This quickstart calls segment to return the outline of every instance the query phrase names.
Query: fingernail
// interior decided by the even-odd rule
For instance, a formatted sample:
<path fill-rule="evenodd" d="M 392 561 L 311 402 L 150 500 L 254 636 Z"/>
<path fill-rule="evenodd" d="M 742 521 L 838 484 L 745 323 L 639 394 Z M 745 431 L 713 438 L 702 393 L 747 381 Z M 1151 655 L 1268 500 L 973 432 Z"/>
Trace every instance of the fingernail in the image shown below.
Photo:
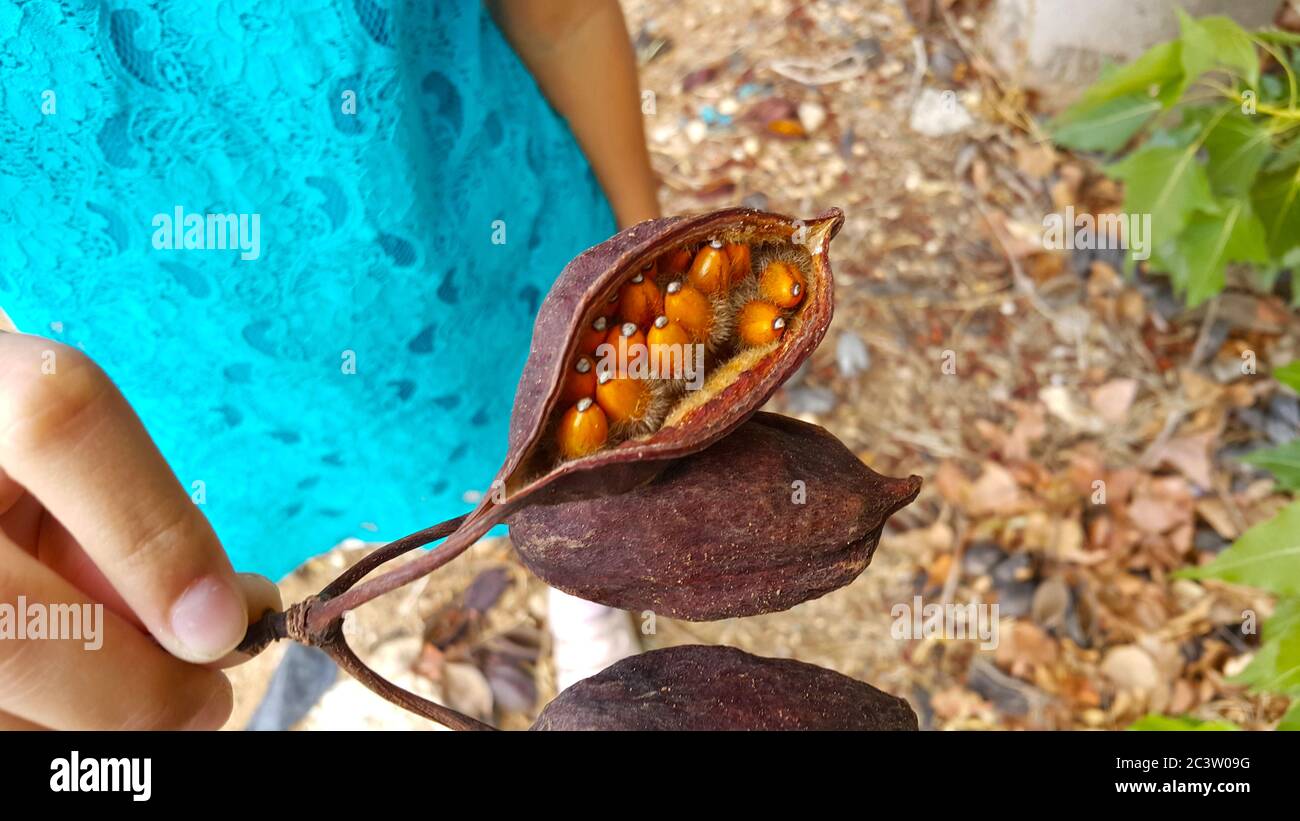
<path fill-rule="evenodd" d="M 241 595 L 226 580 L 213 576 L 206 576 L 194 582 L 180 597 L 172 607 L 171 622 L 174 635 L 189 653 L 191 661 L 208 662 L 217 660 L 236 647 L 242 638 L 247 626 L 245 606 Z"/>

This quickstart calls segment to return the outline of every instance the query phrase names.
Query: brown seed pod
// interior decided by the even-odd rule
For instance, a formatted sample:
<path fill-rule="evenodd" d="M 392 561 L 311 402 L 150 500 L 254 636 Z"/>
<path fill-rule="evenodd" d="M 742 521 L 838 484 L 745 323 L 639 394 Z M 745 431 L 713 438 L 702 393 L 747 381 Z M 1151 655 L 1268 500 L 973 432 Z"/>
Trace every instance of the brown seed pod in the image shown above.
<path fill-rule="evenodd" d="M 685 645 L 651 651 L 622 660 L 598 674 L 568 687 L 544 708 L 531 730 L 918 730 L 918 719 L 908 703 L 868 684 L 833 671 L 799 661 L 759 657 L 732 647 Z"/>
<path fill-rule="evenodd" d="M 869 565 L 887 518 L 917 496 L 920 478 L 890 479 L 868 469 L 850 450 L 822 428 L 775 414 L 758 413 L 739 429 L 713 446 L 676 462 L 651 481 L 616 497 L 600 497 L 525 508 L 509 519 L 511 539 L 525 565 L 548 584 L 582 598 L 625 609 L 691 620 L 714 620 L 783 610 L 848 584 Z"/>
<path fill-rule="evenodd" d="M 601 496 L 615 496 L 644 484 L 674 462 L 721 441 L 744 423 L 808 357 L 823 338 L 833 311 L 833 279 L 828 256 L 829 243 L 845 222 L 837 208 L 809 221 L 747 209 L 728 209 L 708 214 L 648 221 L 628 229 L 574 258 L 559 276 L 541 306 L 534 327 L 531 349 L 515 398 L 505 462 L 481 502 L 448 533 L 439 525 L 384 549 L 360 568 L 371 569 L 414 545 L 445 536 L 442 546 L 382 574 L 362 580 L 362 570 L 348 571 L 301 613 L 302 634 L 323 642 L 333 636 L 343 612 L 427 574 L 457 556 L 496 525 L 528 507 Z M 573 454 L 586 448 L 565 449 L 557 430 L 572 407 L 560 401 L 566 375 L 594 334 L 593 319 L 603 316 L 612 298 L 616 305 L 619 288 L 646 265 L 682 248 L 698 248 L 714 239 L 750 245 L 756 269 L 777 258 L 796 264 L 806 277 L 806 295 L 789 316 L 784 334 L 777 344 L 735 352 L 717 351 L 697 390 L 668 391 L 661 380 L 650 381 L 657 400 L 652 409 L 653 423 L 610 430 L 605 446 L 579 457 Z M 714 609 L 774 609 L 841 585 L 839 571 L 823 569 L 816 574 L 795 573 L 796 596 L 781 592 L 786 580 L 770 578 L 772 594 L 735 592 Z M 742 493 L 746 485 L 730 473 L 712 481 Z M 866 565 L 863 555 L 841 544 L 848 564 Z M 898 505 L 876 498 L 857 505 L 892 510 Z M 728 568 L 711 568 L 706 573 L 730 575 Z M 300 624 L 285 618 L 278 629 Z M 616 515 L 639 506 L 631 502 Z M 659 413 L 653 412 L 662 402 L 670 403 Z"/>
<path fill-rule="evenodd" d="M 832 314 L 833 283 L 828 254 L 830 241 L 843 224 L 843 214 L 836 208 L 815 219 L 798 222 L 787 217 L 745 209 L 731 209 L 698 216 L 661 219 L 636 225 L 575 258 L 562 272 L 541 307 L 534 329 L 533 344 L 516 396 L 507 459 L 497 478 L 503 493 L 489 494 L 471 519 L 500 521 L 535 494 L 533 501 L 619 493 L 646 480 L 672 460 L 704 448 L 732 432 L 766 400 L 811 353 L 823 337 Z M 557 461 L 547 433 L 558 414 L 558 395 L 565 369 L 576 355 L 581 328 L 605 301 L 643 266 L 677 249 L 703 245 L 716 238 L 724 242 L 744 242 L 755 249 L 755 258 L 797 259 L 806 269 L 807 295 L 789 320 L 779 344 L 738 354 L 709 372 L 700 391 L 689 391 L 669 409 L 661 425 L 652 431 L 620 441 L 579 460 Z"/>

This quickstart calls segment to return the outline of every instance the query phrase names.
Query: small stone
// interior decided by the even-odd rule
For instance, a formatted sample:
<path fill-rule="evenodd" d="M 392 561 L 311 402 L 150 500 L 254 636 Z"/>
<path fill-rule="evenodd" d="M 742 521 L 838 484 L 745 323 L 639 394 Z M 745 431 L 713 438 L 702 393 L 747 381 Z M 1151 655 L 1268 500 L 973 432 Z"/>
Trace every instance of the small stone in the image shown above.
<path fill-rule="evenodd" d="M 910 126 L 913 131 L 929 137 L 940 137 L 959 133 L 968 129 L 974 124 L 974 119 L 952 90 L 940 91 L 926 87 L 919 95 L 911 113 Z"/>
<path fill-rule="evenodd" d="M 989 574 L 993 568 L 1006 558 L 1006 554 L 996 543 L 989 541 L 980 541 L 967 546 L 963 554 L 962 567 L 965 573 L 972 576 L 983 576 Z"/>
<path fill-rule="evenodd" d="M 1013 582 L 1026 581 L 1033 578 L 1034 572 L 1032 558 L 1026 553 L 1016 553 L 1010 555 L 993 569 L 991 574 L 995 583 L 1008 584 Z"/>
<path fill-rule="evenodd" d="M 807 133 L 815 133 L 825 122 L 828 116 L 825 107 L 815 102 L 808 101 L 799 104 L 798 109 L 799 120 Z"/>
<path fill-rule="evenodd" d="M 999 618 L 1020 618 L 1031 613 L 1036 584 L 1032 581 L 1027 581 L 998 585 L 994 585 L 998 595 L 999 614 Z"/>
<path fill-rule="evenodd" d="M 1147 692 L 1156 688 L 1160 682 L 1159 675 L 1155 662 L 1149 654 L 1140 647 L 1131 644 L 1114 647 L 1106 653 L 1100 668 L 1102 673 L 1106 677 L 1120 689 Z"/>
<path fill-rule="evenodd" d="M 840 334 L 836 346 L 836 361 L 841 376 L 847 379 L 869 369 L 871 362 L 869 349 L 864 341 L 855 333 L 851 331 L 845 331 Z"/>

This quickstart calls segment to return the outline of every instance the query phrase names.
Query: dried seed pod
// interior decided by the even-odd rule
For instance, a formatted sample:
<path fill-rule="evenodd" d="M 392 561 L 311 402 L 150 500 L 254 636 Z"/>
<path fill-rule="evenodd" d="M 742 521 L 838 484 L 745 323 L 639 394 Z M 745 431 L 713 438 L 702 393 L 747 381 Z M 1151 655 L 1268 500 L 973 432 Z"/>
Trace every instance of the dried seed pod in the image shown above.
<path fill-rule="evenodd" d="M 921 485 L 919 477 L 892 479 L 876 474 L 823 428 L 778 415 L 760 412 L 733 433 L 704 450 L 680 460 L 652 480 L 619 496 L 583 499 L 526 508 L 509 518 L 511 540 L 525 565 L 548 584 L 580 597 L 628 610 L 650 610 L 676 619 L 703 620 L 748 616 L 785 609 L 848 584 L 869 565 L 887 517 L 914 499 Z"/>
<path fill-rule="evenodd" d="M 702 293 L 710 296 L 727 292 L 729 282 L 728 257 L 723 248 L 723 243 L 718 240 L 713 240 L 699 251 L 696 255 L 687 276 L 690 285 Z"/>
<path fill-rule="evenodd" d="M 620 289 L 618 314 L 621 321 L 633 323 L 643 329 L 647 329 L 653 321 L 663 310 L 663 300 L 658 287 L 642 274 L 638 273 Z"/>
<path fill-rule="evenodd" d="M 599 450 L 604 445 L 608 435 L 608 424 L 604 411 L 589 398 L 582 398 L 563 415 L 557 430 L 557 440 L 560 451 L 568 458 L 579 458 Z"/>
<path fill-rule="evenodd" d="M 779 340 L 785 329 L 785 320 L 777 307 L 763 300 L 753 300 L 743 306 L 737 316 L 737 335 L 743 345 L 754 347 L 766 345 Z"/>
<path fill-rule="evenodd" d="M 604 343 L 608 335 L 609 323 L 605 316 L 596 316 L 583 331 L 579 341 L 578 348 L 579 352 L 586 354 L 594 354 L 599 346 Z"/>
<path fill-rule="evenodd" d="M 574 258 L 559 276 L 541 306 L 534 327 L 531 350 L 520 381 L 511 418 L 508 454 L 488 493 L 440 548 L 363 585 L 365 594 L 403 584 L 442 564 L 513 514 L 528 507 L 596 496 L 614 496 L 643 484 L 674 462 L 718 442 L 746 421 L 809 356 L 824 336 L 833 311 L 833 282 L 828 253 L 829 243 L 845 222 L 838 208 L 808 221 L 747 209 L 729 209 L 699 216 L 668 218 L 640 223 Z M 593 336 L 590 325 L 623 285 L 645 265 L 681 249 L 694 249 L 713 239 L 750 245 L 756 270 L 778 257 L 797 266 L 807 278 L 806 298 L 788 317 L 785 333 L 777 344 L 735 352 L 714 346 L 714 362 L 706 364 L 699 389 L 673 393 L 659 380 L 650 380 L 654 400 L 646 423 L 621 431 L 611 422 L 605 447 L 574 459 L 558 446 L 555 432 L 570 408 L 560 401 L 567 370 Z M 329 601 L 320 608 L 324 615 L 335 615 Z M 721 483 L 744 488 L 733 476 Z"/>
<path fill-rule="evenodd" d="M 742 243 L 728 243 L 723 247 L 728 259 L 729 286 L 733 287 L 750 276 L 752 263 L 750 247 L 746 244 Z"/>
<path fill-rule="evenodd" d="M 564 403 L 574 403 L 583 398 L 593 397 L 596 386 L 596 375 L 594 363 L 590 356 L 582 355 L 575 362 L 573 367 L 566 376 L 560 399 Z"/>
<path fill-rule="evenodd" d="M 802 300 L 807 286 L 804 277 L 795 266 L 785 261 L 777 260 L 766 266 L 759 278 L 759 294 L 765 300 L 781 308 L 790 309 L 798 305 Z"/>
<path fill-rule="evenodd" d="M 794 660 L 759 657 L 732 647 L 687 645 L 661 649 L 626 658 L 598 674 L 568 687 L 544 708 L 531 730 L 918 730 L 918 719 L 908 703 L 868 684 L 824 668 Z"/>

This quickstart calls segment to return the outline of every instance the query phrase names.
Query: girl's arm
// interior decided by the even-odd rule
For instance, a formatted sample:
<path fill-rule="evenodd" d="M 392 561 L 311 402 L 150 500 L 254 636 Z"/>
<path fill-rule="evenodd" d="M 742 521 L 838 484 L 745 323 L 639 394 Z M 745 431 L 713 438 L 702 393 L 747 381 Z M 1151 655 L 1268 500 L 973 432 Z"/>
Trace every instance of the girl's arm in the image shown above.
<path fill-rule="evenodd" d="M 494 18 L 553 106 L 566 118 L 608 198 L 621 228 L 659 215 L 655 177 L 651 169 L 645 140 L 635 57 L 618 0 L 486 0 Z"/>

